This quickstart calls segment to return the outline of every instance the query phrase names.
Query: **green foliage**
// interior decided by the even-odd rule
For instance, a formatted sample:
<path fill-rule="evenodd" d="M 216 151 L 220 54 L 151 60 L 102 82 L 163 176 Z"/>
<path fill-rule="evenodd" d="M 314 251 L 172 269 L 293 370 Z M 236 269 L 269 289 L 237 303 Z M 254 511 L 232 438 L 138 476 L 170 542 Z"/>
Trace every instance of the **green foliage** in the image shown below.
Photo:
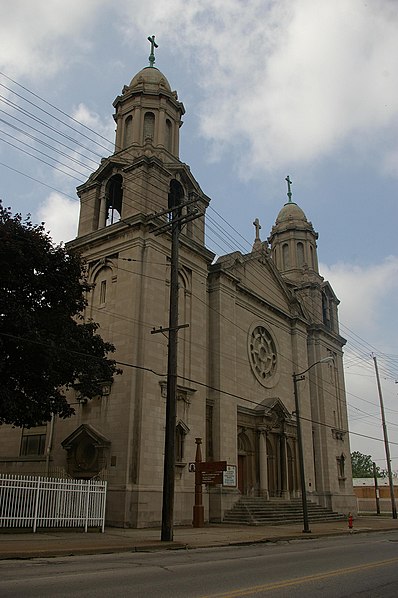
<path fill-rule="evenodd" d="M 373 465 L 373 461 L 371 455 L 365 455 L 358 451 L 354 451 L 351 455 L 352 467 L 352 472 L 353 478 L 374 478 Z M 376 469 L 376 473 L 377 477 L 381 477 L 380 473 L 380 469 L 377 465 Z"/>
<path fill-rule="evenodd" d="M 119 373 L 114 360 L 107 359 L 107 354 L 114 351 L 113 345 L 104 341 L 97 332 L 98 326 L 95 322 L 84 322 L 81 315 L 86 304 L 86 293 L 90 290 L 83 273 L 82 262 L 78 255 L 71 254 L 63 247 L 54 245 L 43 224 L 34 225 L 28 216 L 24 221 L 19 213 L 13 217 L 9 208 L 4 208 L 0 203 L 0 423 L 29 427 L 49 421 L 53 412 L 63 418 L 71 416 L 75 410 L 68 404 L 64 391 L 69 388 L 78 389 L 83 397 L 92 398 L 101 393 L 103 382 L 112 380 L 115 373 Z"/>

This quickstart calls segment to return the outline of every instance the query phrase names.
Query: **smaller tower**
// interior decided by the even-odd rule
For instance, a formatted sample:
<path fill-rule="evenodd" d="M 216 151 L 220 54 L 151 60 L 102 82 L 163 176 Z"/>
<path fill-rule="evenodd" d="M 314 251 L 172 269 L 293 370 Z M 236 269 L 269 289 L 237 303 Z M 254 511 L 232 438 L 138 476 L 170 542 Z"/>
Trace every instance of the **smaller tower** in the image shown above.
<path fill-rule="evenodd" d="M 293 282 L 302 282 L 304 272 L 319 278 L 317 252 L 317 243 L 318 235 L 313 228 L 312 223 L 308 221 L 303 211 L 296 203 L 292 201 L 291 182 L 288 175 L 285 180 L 287 181 L 288 189 L 287 195 L 288 199 L 278 214 L 275 225 L 273 226 L 268 240 L 270 244 L 272 257 L 279 271 L 287 278 Z"/>

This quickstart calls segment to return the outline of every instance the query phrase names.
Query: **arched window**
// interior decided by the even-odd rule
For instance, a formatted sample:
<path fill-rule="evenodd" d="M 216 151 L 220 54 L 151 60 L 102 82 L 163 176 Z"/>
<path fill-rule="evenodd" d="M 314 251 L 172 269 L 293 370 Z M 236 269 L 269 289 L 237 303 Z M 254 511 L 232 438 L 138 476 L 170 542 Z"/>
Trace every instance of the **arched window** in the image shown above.
<path fill-rule="evenodd" d="M 311 268 L 314 269 L 315 269 L 314 256 L 314 251 L 312 245 L 309 246 L 310 252 L 310 260 Z"/>
<path fill-rule="evenodd" d="M 327 291 L 322 291 L 322 304 L 323 318 L 323 322 L 328 328 L 332 330 L 334 329 L 335 321 L 334 315 L 335 303 L 332 298 Z"/>
<path fill-rule="evenodd" d="M 175 433 L 175 459 L 177 463 L 183 463 L 185 456 L 185 441 L 187 434 L 189 430 L 185 424 L 180 420 L 176 426 Z"/>
<path fill-rule="evenodd" d="M 345 456 L 342 452 L 342 454 L 336 458 L 337 462 L 338 476 L 339 480 L 345 480 L 346 477 L 345 472 Z"/>
<path fill-rule="evenodd" d="M 172 124 L 170 120 L 166 118 L 165 138 L 165 145 L 166 149 L 170 152 L 172 151 Z"/>
<path fill-rule="evenodd" d="M 251 446 L 250 441 L 247 435 L 243 432 L 241 432 L 238 436 L 237 442 L 238 446 L 238 452 L 241 453 L 246 453 L 244 454 L 251 452 Z"/>
<path fill-rule="evenodd" d="M 93 290 L 92 301 L 95 308 L 102 307 L 109 303 L 109 299 L 111 283 L 112 271 L 110 267 L 106 265 L 97 272 L 93 281 Z"/>
<path fill-rule="evenodd" d="M 107 187 L 106 194 L 107 192 L 106 205 L 106 226 L 110 225 L 120 220 L 122 213 L 122 207 L 123 191 L 122 186 L 123 180 L 121 175 L 117 174 L 110 178 Z"/>
<path fill-rule="evenodd" d="M 304 246 L 302 242 L 298 242 L 297 245 L 297 265 L 298 267 L 302 267 L 304 264 Z"/>
<path fill-rule="evenodd" d="M 286 242 L 282 247 L 282 251 L 283 269 L 285 270 L 289 268 L 290 266 L 290 261 L 289 246 Z"/>
<path fill-rule="evenodd" d="M 144 118 L 144 141 L 149 140 L 153 141 L 154 137 L 154 135 L 155 115 L 151 112 L 146 112 Z"/>
<path fill-rule="evenodd" d="M 124 148 L 128 147 L 130 146 L 132 142 L 133 122 L 133 118 L 130 114 L 126 119 L 125 121 L 124 134 Z"/>

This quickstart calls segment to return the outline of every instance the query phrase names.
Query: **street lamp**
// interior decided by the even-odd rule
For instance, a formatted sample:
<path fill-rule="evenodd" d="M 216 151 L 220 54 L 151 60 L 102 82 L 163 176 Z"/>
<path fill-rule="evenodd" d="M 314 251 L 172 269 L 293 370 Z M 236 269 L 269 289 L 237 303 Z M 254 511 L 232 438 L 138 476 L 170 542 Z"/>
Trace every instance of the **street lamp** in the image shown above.
<path fill-rule="evenodd" d="M 308 517 L 308 509 L 305 478 L 304 457 L 299 406 L 297 382 L 305 378 L 304 374 L 308 372 L 313 367 L 321 363 L 335 362 L 333 356 L 328 356 L 314 363 L 301 373 L 292 373 L 294 388 L 295 411 L 297 430 L 297 438 L 299 458 L 301 493 L 303 517 L 303 525 L 304 523 L 303 533 L 311 533 Z"/>

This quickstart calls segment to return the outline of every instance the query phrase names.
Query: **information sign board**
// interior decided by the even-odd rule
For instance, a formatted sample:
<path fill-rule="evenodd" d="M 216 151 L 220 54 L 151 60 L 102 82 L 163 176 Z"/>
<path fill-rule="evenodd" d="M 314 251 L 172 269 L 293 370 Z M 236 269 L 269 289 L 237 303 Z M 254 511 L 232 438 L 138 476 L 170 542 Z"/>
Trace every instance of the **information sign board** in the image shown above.
<path fill-rule="evenodd" d="M 202 472 L 201 475 L 201 480 L 202 484 L 212 485 L 221 484 L 222 484 L 223 478 L 223 472 Z"/>
<path fill-rule="evenodd" d="M 230 487 L 235 487 L 237 486 L 236 465 L 227 465 L 227 469 L 223 473 L 223 486 Z"/>
<path fill-rule="evenodd" d="M 204 472 L 209 473 L 219 473 L 227 470 L 227 462 L 225 461 L 213 461 L 211 462 L 200 462 L 196 464 L 196 467 L 197 471 L 204 473 Z"/>

